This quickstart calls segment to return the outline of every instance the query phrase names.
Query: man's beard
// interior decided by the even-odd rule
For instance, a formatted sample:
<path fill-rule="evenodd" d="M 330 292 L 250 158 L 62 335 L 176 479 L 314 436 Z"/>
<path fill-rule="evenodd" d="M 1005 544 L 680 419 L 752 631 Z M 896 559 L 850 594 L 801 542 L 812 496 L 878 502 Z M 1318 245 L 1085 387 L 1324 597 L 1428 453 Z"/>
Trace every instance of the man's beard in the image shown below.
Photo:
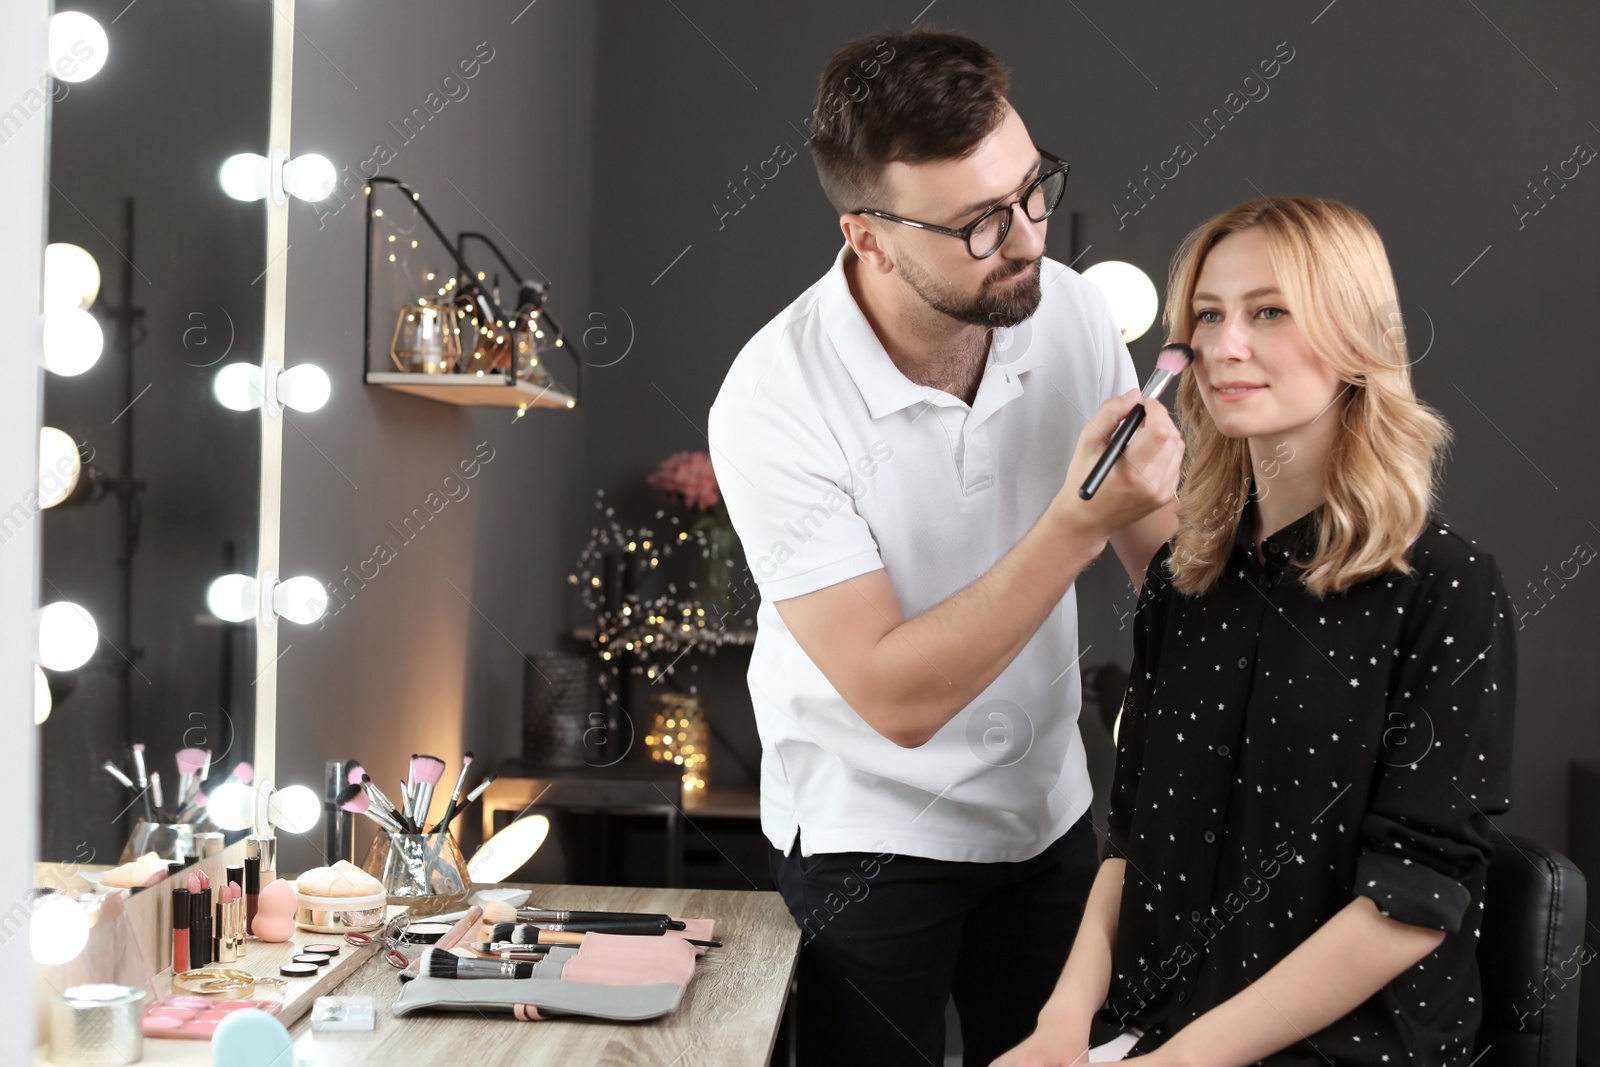
<path fill-rule="evenodd" d="M 1032 276 L 1019 282 L 1003 282 L 993 275 L 986 279 L 975 297 L 965 300 L 954 297 L 905 262 L 901 264 L 901 273 L 908 286 L 932 309 L 965 324 L 986 327 L 1015 327 L 1034 313 L 1041 301 L 1040 272 L 1041 260 L 1035 259 L 1020 269 Z"/>

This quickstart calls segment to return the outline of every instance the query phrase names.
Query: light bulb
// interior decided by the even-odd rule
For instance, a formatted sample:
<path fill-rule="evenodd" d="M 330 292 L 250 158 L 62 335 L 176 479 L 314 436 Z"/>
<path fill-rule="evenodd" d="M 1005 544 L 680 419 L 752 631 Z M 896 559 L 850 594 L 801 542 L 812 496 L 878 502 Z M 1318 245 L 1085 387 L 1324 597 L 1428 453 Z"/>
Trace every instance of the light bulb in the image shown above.
<path fill-rule="evenodd" d="M 505 880 L 526 864 L 543 844 L 549 832 L 549 819 L 543 815 L 532 815 L 517 820 L 493 836 L 474 855 L 468 863 L 468 872 L 473 883 L 497 883 Z"/>
<path fill-rule="evenodd" d="M 266 157 L 255 153 L 242 153 L 226 158 L 219 171 L 220 184 L 227 195 L 237 200 L 248 202 L 264 199 L 270 190 L 269 165 Z"/>
<path fill-rule="evenodd" d="M 104 337 L 98 321 L 87 311 L 73 307 L 58 307 L 45 313 L 42 339 L 43 363 L 48 370 L 64 376 L 72 376 L 83 373 L 95 364 L 103 349 Z"/>
<path fill-rule="evenodd" d="M 268 818 L 272 825 L 291 833 L 306 833 L 316 826 L 322 815 L 322 801 L 311 789 L 302 785 L 293 785 L 273 793 L 268 802 Z"/>
<path fill-rule="evenodd" d="M 43 301 L 46 311 L 61 307 L 75 307 L 87 310 L 98 295 L 101 277 L 97 263 L 92 255 L 79 246 L 68 243 L 51 243 L 46 246 L 44 256 Z"/>
<path fill-rule="evenodd" d="M 48 23 L 47 44 L 51 75 L 64 82 L 80 82 L 92 77 L 104 66 L 108 53 L 108 41 L 105 31 L 95 19 L 84 13 L 76 11 L 63 11 L 52 15 Z"/>
<path fill-rule="evenodd" d="M 230 622 L 245 622 L 255 618 L 259 610 L 258 583 L 254 577 L 240 574 L 228 574 L 215 579 L 208 588 L 206 598 L 208 608 L 217 618 Z"/>
<path fill-rule="evenodd" d="M 36 663 L 35 670 L 34 716 L 36 725 L 44 723 L 48 719 L 53 707 L 53 701 L 50 691 L 47 677 Z"/>
<path fill-rule="evenodd" d="M 243 830 L 254 826 L 255 791 L 252 787 L 241 782 L 234 780 L 224 782 L 208 795 L 206 809 L 209 819 L 221 829 L 231 831 Z"/>
<path fill-rule="evenodd" d="M 281 180 L 284 191 L 300 199 L 312 202 L 324 200 L 332 194 L 337 184 L 337 172 L 334 166 L 326 157 L 316 154 L 305 154 L 283 163 Z"/>
<path fill-rule="evenodd" d="M 36 962 L 46 965 L 63 965 L 75 959 L 86 946 L 90 930 L 90 924 L 85 908 L 75 900 L 63 894 L 52 893 L 37 902 L 29 921 L 29 939 L 31 952 Z"/>
<path fill-rule="evenodd" d="M 277 398 L 281 404 L 307 414 L 316 411 L 325 405 L 331 394 L 331 380 L 325 371 L 313 364 L 300 364 L 279 373 L 276 380 L 276 390 Z"/>
<path fill-rule="evenodd" d="M 94 653 L 98 643 L 98 632 L 92 616 L 81 606 L 67 601 L 59 601 L 40 608 L 35 614 L 37 637 L 37 660 L 40 665 L 55 671 L 68 671 L 76 669 L 86 663 Z"/>
<path fill-rule="evenodd" d="M 77 485 L 81 471 L 81 458 L 77 444 L 68 434 L 54 427 L 44 426 L 40 432 L 39 471 L 39 507 L 43 509 L 58 505 L 69 496 Z"/>
<path fill-rule="evenodd" d="M 317 621 L 325 612 L 328 601 L 327 591 L 319 580 L 308 576 L 297 576 L 278 583 L 273 590 L 272 603 L 274 611 L 279 615 L 293 622 L 307 624 Z"/>
<path fill-rule="evenodd" d="M 214 380 L 213 389 L 214 396 L 223 406 L 236 411 L 249 411 L 260 407 L 264 399 L 261 370 L 257 365 L 246 363 L 228 364 L 219 370 Z"/>
<path fill-rule="evenodd" d="M 1101 290 L 1110 305 L 1114 321 L 1121 332 L 1125 343 L 1131 342 L 1144 334 L 1154 321 L 1159 307 L 1159 296 L 1151 279 L 1139 267 L 1126 262 L 1113 260 L 1098 263 L 1086 269 L 1081 275 Z"/>

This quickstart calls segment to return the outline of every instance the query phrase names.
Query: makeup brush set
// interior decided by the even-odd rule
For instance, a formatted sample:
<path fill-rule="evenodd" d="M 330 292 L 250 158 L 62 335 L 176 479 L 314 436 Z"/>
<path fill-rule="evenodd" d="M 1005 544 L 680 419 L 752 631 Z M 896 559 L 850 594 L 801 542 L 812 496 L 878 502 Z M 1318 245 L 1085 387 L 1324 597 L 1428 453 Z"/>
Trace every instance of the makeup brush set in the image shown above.
<path fill-rule="evenodd" d="M 342 811 L 361 814 L 390 832 L 414 835 L 435 834 L 447 829 L 451 822 L 482 795 L 495 778 L 493 774 L 486 775 L 471 791 L 463 795 L 466 779 L 475 756 L 469 751 L 464 757 L 453 790 L 438 819 L 430 825 L 428 821 L 436 790 L 446 768 L 445 760 L 427 754 L 414 754 L 409 763 L 407 777 L 400 782 L 401 803 L 397 804 L 382 790 L 358 760 L 348 760 L 344 769 L 345 784 L 335 801 Z"/>

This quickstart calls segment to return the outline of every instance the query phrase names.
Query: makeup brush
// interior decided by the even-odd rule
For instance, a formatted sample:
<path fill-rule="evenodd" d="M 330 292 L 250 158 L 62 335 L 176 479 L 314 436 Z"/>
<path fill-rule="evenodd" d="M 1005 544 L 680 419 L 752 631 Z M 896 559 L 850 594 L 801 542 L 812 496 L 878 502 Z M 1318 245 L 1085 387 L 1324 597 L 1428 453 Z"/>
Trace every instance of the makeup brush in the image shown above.
<path fill-rule="evenodd" d="M 134 783 L 114 762 L 107 760 L 102 765 L 103 769 L 109 774 L 130 790 L 136 790 Z"/>
<path fill-rule="evenodd" d="M 531 957 L 543 956 L 549 953 L 554 946 L 546 945 L 520 944 L 507 941 L 478 941 L 470 943 L 470 947 L 475 951 L 486 954 L 515 953 L 521 954 Z"/>
<path fill-rule="evenodd" d="M 180 809 L 186 807 L 201 778 L 201 771 L 209 765 L 209 754 L 200 749 L 185 748 L 176 753 L 175 761 L 180 774 L 177 794 L 175 798 L 175 806 Z"/>
<path fill-rule="evenodd" d="M 463 800 L 452 816 L 458 815 L 479 798 L 496 779 L 496 774 L 490 773 L 479 782 Z"/>
<path fill-rule="evenodd" d="M 351 784 L 360 784 L 362 775 L 366 773 L 359 761 L 354 759 L 346 760 L 345 767 L 345 773 L 347 782 Z"/>
<path fill-rule="evenodd" d="M 419 828 L 425 823 L 428 812 L 431 806 L 433 794 L 445 768 L 445 762 L 437 757 L 425 754 L 420 754 L 412 758 L 410 767 L 413 795 L 412 812 L 412 820 Z"/>
<path fill-rule="evenodd" d="M 365 815 L 377 824 L 392 832 L 403 832 L 402 827 L 386 814 L 372 808 L 370 798 L 365 792 L 361 784 L 346 786 L 339 795 L 339 805 L 342 810 Z"/>
<path fill-rule="evenodd" d="M 431 832 L 436 833 L 448 827 L 456 809 L 459 804 L 468 770 L 474 761 L 474 753 L 469 751 L 464 755 L 462 766 L 447 806 L 439 822 L 435 824 Z"/>
<path fill-rule="evenodd" d="M 429 947 L 422 952 L 419 974 L 429 977 L 455 979 L 514 978 L 531 978 L 533 973 L 533 962 L 525 961 L 476 959 L 457 956 L 446 950 Z"/>
<path fill-rule="evenodd" d="M 152 772 L 150 776 L 150 799 L 155 813 L 160 814 L 164 806 L 162 786 L 159 772 Z"/>
<path fill-rule="evenodd" d="M 533 923 L 633 922 L 673 922 L 672 916 L 662 913 L 642 913 L 595 911 L 580 911 L 528 908 L 517 909 L 518 922 Z"/>
<path fill-rule="evenodd" d="M 132 747 L 132 755 L 135 771 L 135 780 L 140 791 L 146 821 L 154 822 L 151 800 L 148 790 L 149 784 L 144 758 L 145 745 L 141 742 L 133 742 Z"/>
<path fill-rule="evenodd" d="M 400 809 L 396 807 L 374 782 L 369 775 L 363 774 L 362 779 L 362 784 L 370 800 L 377 805 L 379 809 L 391 818 L 407 833 L 415 832 L 414 828 L 409 819 Z"/>
<path fill-rule="evenodd" d="M 581 945 L 585 932 L 545 930 L 530 924 L 495 924 L 490 935 L 495 942 L 511 942 L 517 945 Z M 691 944 L 702 947 L 720 947 L 720 942 L 697 939 L 683 938 Z M 627 933 L 627 931 L 597 931 L 590 932 L 603 933 Z M 663 930 L 651 931 L 658 936 L 665 935 Z"/>
<path fill-rule="evenodd" d="M 1194 352 L 1189 345 L 1178 342 L 1164 346 L 1158 358 L 1157 367 L 1144 386 L 1140 402 L 1123 420 L 1113 434 L 1106 450 L 1096 463 L 1079 492 L 1080 498 L 1088 500 L 1092 499 L 1115 461 L 1121 456 L 1133 434 L 1145 418 L 1144 400 L 1159 398 L 1167 386 L 1193 362 Z"/>

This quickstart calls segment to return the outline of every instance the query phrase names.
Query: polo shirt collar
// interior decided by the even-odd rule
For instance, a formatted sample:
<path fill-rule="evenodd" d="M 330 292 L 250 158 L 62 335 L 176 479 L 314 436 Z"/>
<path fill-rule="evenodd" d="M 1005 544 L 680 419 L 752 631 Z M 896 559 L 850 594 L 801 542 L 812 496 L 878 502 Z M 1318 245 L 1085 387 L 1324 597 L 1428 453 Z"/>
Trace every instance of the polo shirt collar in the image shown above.
<path fill-rule="evenodd" d="M 895 366 L 852 295 L 844 270 L 845 257 L 853 255 L 847 242 L 843 244 L 832 267 L 822 281 L 819 298 L 824 330 L 867 404 L 871 416 L 876 419 L 918 403 L 929 402 L 938 405 L 960 405 L 962 401 L 948 393 L 912 382 Z M 997 328 L 991 340 L 991 355 L 1010 383 L 1022 372 L 1036 366 L 1043 360 L 1039 345 L 1031 344 L 1033 317 L 1013 328 Z M 1008 358 L 1006 353 L 1015 347 L 1017 354 Z"/>

